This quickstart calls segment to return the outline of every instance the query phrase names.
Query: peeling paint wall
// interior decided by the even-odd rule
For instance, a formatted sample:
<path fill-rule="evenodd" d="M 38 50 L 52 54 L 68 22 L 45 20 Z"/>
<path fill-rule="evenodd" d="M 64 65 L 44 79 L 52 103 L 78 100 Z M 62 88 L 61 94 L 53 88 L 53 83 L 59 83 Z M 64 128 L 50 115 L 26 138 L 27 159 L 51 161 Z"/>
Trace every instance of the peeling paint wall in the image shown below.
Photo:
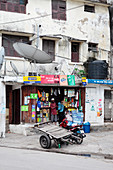
<path fill-rule="evenodd" d="M 95 13 L 85 12 L 84 11 L 84 1 L 66 0 L 66 21 L 52 19 L 52 9 L 51 0 L 42 0 L 44 1 L 36 0 L 38 1 L 34 0 L 31 1 L 29 0 L 27 6 L 26 14 L 15 13 L 9 12 L 0 11 L 0 23 L 0 30 L 5 30 L 11 32 L 11 31 L 15 31 L 15 35 L 19 32 L 23 34 L 24 33 L 33 33 L 34 36 L 31 38 L 36 38 L 38 34 L 38 25 L 42 25 L 39 29 L 39 35 L 53 36 L 54 35 L 61 35 L 61 39 L 57 39 L 55 45 L 56 45 L 55 50 L 55 55 L 58 56 L 62 56 L 67 58 L 67 60 L 72 66 L 76 63 L 71 63 L 71 41 L 69 41 L 69 37 L 76 39 L 80 41 L 80 49 L 79 53 L 80 57 L 80 62 L 78 66 L 82 67 L 82 63 L 87 60 L 87 58 L 92 54 L 89 54 L 88 49 L 88 42 L 97 43 L 98 45 L 98 54 L 96 54 L 97 59 L 103 59 L 108 61 L 108 52 L 110 49 L 110 38 L 109 17 L 109 13 L 107 5 L 95 4 Z M 39 48 L 42 49 L 42 38 L 39 38 Z M 37 40 L 36 40 L 31 43 L 36 46 Z M 15 21 L 19 20 L 26 20 L 27 21 L 16 22 Z M 56 61 L 59 61 L 59 57 L 56 57 Z M 7 24 L 6 25 L 7 22 L 11 22 Z"/>

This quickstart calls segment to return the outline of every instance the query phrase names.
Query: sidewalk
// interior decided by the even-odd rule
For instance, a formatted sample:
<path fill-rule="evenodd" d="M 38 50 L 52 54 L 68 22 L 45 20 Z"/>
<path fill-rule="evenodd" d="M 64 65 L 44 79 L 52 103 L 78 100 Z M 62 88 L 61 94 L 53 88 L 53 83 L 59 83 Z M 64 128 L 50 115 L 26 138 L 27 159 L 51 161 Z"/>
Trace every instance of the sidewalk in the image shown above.
<path fill-rule="evenodd" d="M 109 131 L 105 132 L 94 132 L 88 133 L 87 132 L 86 137 L 81 145 L 73 144 L 75 145 L 62 145 L 61 148 L 56 148 L 53 144 L 52 147 L 49 149 L 44 149 L 40 146 L 39 141 L 40 133 L 29 136 L 26 136 L 17 134 L 9 133 L 6 134 L 6 138 L 0 138 L 0 147 L 7 147 L 23 149 L 39 150 L 43 151 L 54 152 L 64 153 L 69 154 L 82 155 L 87 155 L 88 153 L 89 157 L 91 155 L 111 157 L 109 158 L 113 159 L 113 131 Z"/>

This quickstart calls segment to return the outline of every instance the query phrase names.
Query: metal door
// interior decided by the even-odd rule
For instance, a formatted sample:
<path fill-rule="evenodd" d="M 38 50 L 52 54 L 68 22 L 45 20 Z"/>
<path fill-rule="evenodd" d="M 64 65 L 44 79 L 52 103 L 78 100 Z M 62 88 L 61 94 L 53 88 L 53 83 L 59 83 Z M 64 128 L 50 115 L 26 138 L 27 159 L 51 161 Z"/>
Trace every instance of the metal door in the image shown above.
<path fill-rule="evenodd" d="M 109 90 L 105 90 L 104 95 L 104 121 L 108 122 L 113 121 L 113 113 L 112 109 L 113 105 L 113 91 Z"/>

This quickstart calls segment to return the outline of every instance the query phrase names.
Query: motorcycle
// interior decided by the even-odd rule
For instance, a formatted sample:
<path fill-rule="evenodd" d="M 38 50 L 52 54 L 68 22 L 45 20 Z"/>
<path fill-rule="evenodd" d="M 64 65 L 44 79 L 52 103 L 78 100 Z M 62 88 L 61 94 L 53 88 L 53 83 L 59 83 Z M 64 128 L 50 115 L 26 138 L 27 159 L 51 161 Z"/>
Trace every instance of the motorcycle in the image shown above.
<path fill-rule="evenodd" d="M 62 122 L 61 122 L 59 126 L 64 128 L 72 132 L 73 132 L 72 135 L 72 140 L 74 143 L 74 140 L 77 144 L 81 144 L 83 142 L 83 138 L 87 137 L 86 136 L 83 129 L 83 125 L 82 124 L 80 125 L 76 125 L 72 124 L 72 121 L 71 123 L 66 119 L 68 118 L 64 118 Z"/>

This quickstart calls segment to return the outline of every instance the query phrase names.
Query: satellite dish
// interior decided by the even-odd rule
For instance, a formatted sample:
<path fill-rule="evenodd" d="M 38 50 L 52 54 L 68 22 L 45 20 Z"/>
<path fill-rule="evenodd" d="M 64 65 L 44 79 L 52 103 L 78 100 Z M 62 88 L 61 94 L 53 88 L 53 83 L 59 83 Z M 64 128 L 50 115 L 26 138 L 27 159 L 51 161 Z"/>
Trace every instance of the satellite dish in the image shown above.
<path fill-rule="evenodd" d="M 15 73 L 17 74 L 15 75 L 19 75 L 19 73 L 14 63 L 13 64 L 11 60 L 10 63 L 10 64 L 14 72 Z"/>
<path fill-rule="evenodd" d="M 5 54 L 5 52 L 4 47 L 0 47 L 0 71 L 2 67 Z"/>
<path fill-rule="evenodd" d="M 13 46 L 17 53 L 24 57 L 24 58 L 28 59 L 32 62 L 40 63 L 44 64 L 45 63 L 50 63 L 52 62 L 52 58 L 46 53 L 45 52 L 40 50 L 36 48 L 31 45 L 30 45 L 23 43 L 17 42 L 13 44 Z"/>

